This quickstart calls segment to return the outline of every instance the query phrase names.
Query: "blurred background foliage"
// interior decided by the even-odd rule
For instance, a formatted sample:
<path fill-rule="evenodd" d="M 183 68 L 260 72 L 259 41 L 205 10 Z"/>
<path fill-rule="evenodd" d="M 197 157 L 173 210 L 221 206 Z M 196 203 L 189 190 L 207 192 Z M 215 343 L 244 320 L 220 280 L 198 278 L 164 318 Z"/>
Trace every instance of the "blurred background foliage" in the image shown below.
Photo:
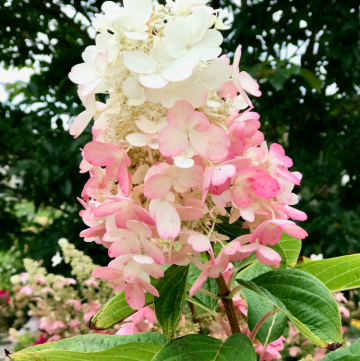
<path fill-rule="evenodd" d="M 301 223 L 310 235 L 304 242 L 303 254 L 323 253 L 326 258 L 360 251 L 360 132 L 359 121 L 360 99 L 360 31 L 359 2 L 355 0 L 236 0 L 211 0 L 211 6 L 222 9 L 222 14 L 232 22 L 232 28 L 224 33 L 224 53 L 233 53 L 238 44 L 242 44 L 241 70 L 247 70 L 259 81 L 263 96 L 253 100 L 257 111 L 261 114 L 262 130 L 268 143 L 277 142 L 283 145 L 295 164 L 292 170 L 299 170 L 304 176 L 301 186 L 296 190 L 302 196 L 298 208 L 308 213 L 308 221 Z M 63 261 L 53 269 L 51 259 L 58 250 L 58 239 L 64 237 L 91 256 L 95 263 L 106 264 L 108 260 L 106 249 L 101 252 L 93 244 L 84 244 L 77 234 L 85 227 L 78 216 L 81 207 L 77 199 L 88 176 L 79 174 L 78 168 L 81 158 L 79 149 L 91 139 L 90 127 L 75 141 L 68 133 L 68 124 L 82 109 L 76 91 L 76 86 L 69 81 L 67 75 L 73 65 L 82 62 L 81 54 L 85 47 L 93 44 L 93 33 L 88 29 L 94 13 L 99 12 L 103 1 L 10 0 L 0 4 L 1 19 L 0 32 L 0 63 L 6 69 L 27 67 L 35 69 L 29 83 L 18 82 L 6 85 L 9 96 L 7 101 L 0 104 L 0 264 L 1 283 L 7 282 L 9 275 L 20 267 L 24 255 L 42 261 L 49 272 L 66 273 Z"/>

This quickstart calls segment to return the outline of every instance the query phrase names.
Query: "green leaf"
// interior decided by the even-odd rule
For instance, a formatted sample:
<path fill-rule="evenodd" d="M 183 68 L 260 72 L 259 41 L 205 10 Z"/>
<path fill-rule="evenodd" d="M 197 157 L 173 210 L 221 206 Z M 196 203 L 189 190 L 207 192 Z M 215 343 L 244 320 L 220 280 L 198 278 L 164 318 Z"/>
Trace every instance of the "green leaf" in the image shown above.
<path fill-rule="evenodd" d="M 230 337 L 224 342 L 218 339 L 202 335 L 190 335 L 174 340 L 165 346 L 154 359 L 153 361 L 220 361 L 256 361 L 255 351 L 249 338 L 243 334 L 236 333 Z"/>
<path fill-rule="evenodd" d="M 204 305 L 209 309 L 214 310 L 218 302 L 219 301 L 210 296 L 200 292 L 198 292 L 191 298 L 193 298 Z M 219 292 L 219 290 L 215 279 L 208 277 L 204 284 L 201 288 L 217 295 Z M 202 271 L 192 263 L 190 266 L 188 277 L 188 283 L 192 286 Z"/>
<path fill-rule="evenodd" d="M 296 268 L 311 274 L 324 283 L 331 292 L 335 292 L 353 289 L 360 287 L 360 254 L 356 254 L 323 260 L 312 261 L 304 263 Z"/>
<path fill-rule="evenodd" d="M 261 319 L 264 316 L 274 308 L 273 303 L 250 290 L 244 288 L 242 291 L 246 299 L 248 306 L 248 326 L 251 331 Z M 267 341 L 270 343 L 278 339 L 283 334 L 287 321 L 287 316 L 282 312 L 278 312 L 263 323 L 257 333 L 256 337 L 263 345 Z M 239 278 L 245 281 L 249 281 L 254 278 L 262 274 L 272 271 L 273 267 L 265 265 L 259 262 L 256 262 L 238 274 L 238 278 Z"/>
<path fill-rule="evenodd" d="M 299 240 L 284 233 L 278 243 L 270 247 L 274 250 L 279 253 L 282 258 L 281 263 L 285 263 L 285 266 L 295 267 L 301 250 L 302 242 L 300 239 Z"/>
<path fill-rule="evenodd" d="M 173 265 L 164 272 L 164 277 L 158 280 L 156 287 L 159 293 L 159 297 L 154 297 L 155 312 L 158 320 L 162 328 L 164 333 L 168 339 L 173 339 L 175 331 L 182 314 L 182 308 L 184 303 L 187 285 L 187 278 L 189 269 L 189 265 L 185 267 Z"/>
<path fill-rule="evenodd" d="M 237 282 L 268 300 L 286 314 L 297 328 L 316 345 L 322 347 L 327 347 L 331 344 L 342 343 L 341 321 L 336 301 L 330 292 L 322 282 L 315 277 L 305 272 L 295 269 L 283 269 L 268 272 L 249 281 L 237 279 Z"/>
<path fill-rule="evenodd" d="M 342 348 L 335 351 L 327 354 L 322 360 L 323 361 L 358 361 L 360 358 L 360 339 L 358 339 L 348 347 L 346 348 Z"/>
<path fill-rule="evenodd" d="M 232 240 L 245 234 L 249 234 L 249 230 L 245 229 L 242 228 L 242 226 L 243 222 L 238 221 L 238 220 L 231 224 L 229 224 L 229 217 L 223 216 L 218 215 L 216 219 L 221 221 L 215 225 L 214 229 L 221 234 L 228 236 L 228 237 Z"/>
<path fill-rule="evenodd" d="M 125 297 L 125 292 L 120 292 L 107 302 L 91 320 L 90 328 L 94 329 L 101 330 L 107 329 L 122 321 L 137 311 L 132 309 L 128 304 Z M 150 292 L 146 292 L 145 297 L 145 306 L 153 303 L 154 297 Z"/>
<path fill-rule="evenodd" d="M 316 77 L 314 74 L 314 73 L 307 69 L 303 68 L 301 68 L 299 75 L 300 76 L 306 80 L 312 88 L 316 89 L 317 92 L 321 92 L 321 89 L 322 83 L 321 79 Z"/>
<path fill-rule="evenodd" d="M 73 360 L 80 361 L 96 360 L 103 361 L 113 360 L 118 361 L 138 360 L 145 361 L 151 361 L 156 354 L 167 342 L 166 338 L 163 334 L 149 333 L 141 333 L 133 335 L 124 336 L 93 334 L 91 335 L 79 336 L 55 342 L 48 343 L 31 347 L 10 355 L 10 359 L 21 361 L 52 361 L 55 359 L 59 361 Z"/>

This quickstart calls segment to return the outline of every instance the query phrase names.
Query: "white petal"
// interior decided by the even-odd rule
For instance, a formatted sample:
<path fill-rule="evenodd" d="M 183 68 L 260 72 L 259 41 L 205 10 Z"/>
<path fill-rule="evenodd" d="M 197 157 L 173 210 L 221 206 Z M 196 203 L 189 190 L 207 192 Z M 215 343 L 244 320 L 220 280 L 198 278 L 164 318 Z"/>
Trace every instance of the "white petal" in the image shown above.
<path fill-rule="evenodd" d="M 145 146 L 150 142 L 150 138 L 149 138 L 144 134 L 138 133 L 134 133 L 126 136 L 126 139 L 131 145 L 140 147 Z"/>
<path fill-rule="evenodd" d="M 165 39 L 168 50 L 169 55 L 175 58 L 180 57 L 185 54 L 187 50 L 186 46 L 192 42 L 192 29 L 190 24 L 188 20 L 182 17 L 178 17 L 171 23 L 167 24 L 164 30 Z"/>
<path fill-rule="evenodd" d="M 141 74 L 139 77 L 140 83 L 144 86 L 148 88 L 156 89 L 165 87 L 169 82 L 169 81 L 164 78 L 161 73 L 157 74 L 153 73 L 151 74 Z"/>
<path fill-rule="evenodd" d="M 144 74 L 150 74 L 154 72 L 156 64 L 154 60 L 147 54 L 139 52 L 125 52 L 123 55 L 123 62 L 126 67 L 131 70 L 137 73 Z"/>
<path fill-rule="evenodd" d="M 133 99 L 141 99 L 144 95 L 144 89 L 142 85 L 140 83 L 138 78 L 134 77 L 129 77 L 124 81 L 122 85 L 122 89 L 124 93 L 128 98 Z"/>
<path fill-rule="evenodd" d="M 205 11 L 201 9 L 200 10 L 196 10 L 193 14 L 188 17 L 188 20 L 191 26 L 192 30 L 192 43 L 196 43 L 201 39 L 202 39 L 205 33 L 209 26 L 210 20 L 210 15 Z"/>
<path fill-rule="evenodd" d="M 197 63 L 195 59 L 191 56 L 192 55 L 188 53 L 181 57 L 177 59 L 165 67 L 162 73 L 164 78 L 170 81 L 180 81 L 185 79 L 191 76 Z"/>
<path fill-rule="evenodd" d="M 174 164 L 180 168 L 191 168 L 195 163 L 193 159 L 186 158 L 180 155 L 176 157 L 173 157 L 174 161 Z"/>
<path fill-rule="evenodd" d="M 221 48 L 218 46 L 223 42 L 223 38 L 220 32 L 211 28 L 210 30 L 207 30 L 203 38 L 199 42 L 194 45 L 194 49 L 198 52 L 200 59 L 204 61 L 211 60 L 219 56 L 221 52 Z"/>

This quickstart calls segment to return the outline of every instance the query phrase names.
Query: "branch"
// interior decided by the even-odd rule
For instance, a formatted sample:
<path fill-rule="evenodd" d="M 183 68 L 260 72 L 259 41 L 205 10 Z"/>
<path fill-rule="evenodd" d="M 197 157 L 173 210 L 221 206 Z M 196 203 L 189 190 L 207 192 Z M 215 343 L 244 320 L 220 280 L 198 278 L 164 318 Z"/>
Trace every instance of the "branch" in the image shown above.
<path fill-rule="evenodd" d="M 230 293 L 225 280 L 221 272 L 219 276 L 216 280 L 219 290 L 219 295 L 224 305 L 229 322 L 232 334 L 236 333 L 240 333 L 240 329 L 235 311 L 234 305 L 232 299 L 228 299 L 226 298 Z"/>

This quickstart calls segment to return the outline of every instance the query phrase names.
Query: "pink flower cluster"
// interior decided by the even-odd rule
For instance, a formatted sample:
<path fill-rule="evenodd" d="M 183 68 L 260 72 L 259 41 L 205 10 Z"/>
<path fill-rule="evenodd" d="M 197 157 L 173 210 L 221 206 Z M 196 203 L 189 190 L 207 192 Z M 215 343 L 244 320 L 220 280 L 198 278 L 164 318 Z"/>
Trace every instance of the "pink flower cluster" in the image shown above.
<path fill-rule="evenodd" d="M 260 97 L 259 85 L 248 73 L 237 70 L 242 52 L 238 47 L 233 66 L 225 55 L 232 79 L 224 83 L 217 91 L 217 96 L 229 105 L 227 121 L 219 122 L 207 112 L 198 110 L 187 100 L 179 100 L 167 110 L 166 117 L 156 123 L 140 115 L 136 121 L 138 132 L 130 134 L 123 139 L 114 142 L 108 141 L 109 125 L 93 127 L 93 141 L 87 144 L 82 151 L 81 172 L 89 171 L 90 178 L 85 185 L 79 200 L 85 208 L 79 213 L 88 228 L 80 233 L 86 242 L 94 241 L 108 248 L 108 256 L 115 259 L 107 266 L 95 270 L 92 276 L 109 280 L 116 291 L 125 291 L 128 304 L 135 309 L 141 309 L 145 301 L 144 290 L 158 297 L 158 291 L 150 284 L 150 276 L 157 278 L 163 277 L 162 264 L 186 265 L 193 261 L 202 272 L 190 291 L 190 297 L 199 290 L 208 277 L 216 278 L 227 269 L 230 262 L 244 259 L 254 252 L 260 262 L 279 267 L 281 256 L 268 246 L 275 245 L 284 233 L 299 239 L 305 238 L 308 234 L 292 220 L 306 220 L 306 215 L 292 207 L 299 199 L 292 191 L 295 185 L 299 185 L 302 177 L 300 173 L 288 170 L 293 164 L 280 144 L 275 143 L 268 147 L 260 130 L 259 114 L 253 111 L 253 105 L 246 92 Z M 227 243 L 228 238 L 214 231 L 217 215 L 230 216 L 230 224 L 240 218 L 244 221 L 243 226 L 250 233 Z M 139 165 L 134 155 L 137 151 L 148 152 L 150 161 Z M 196 259 L 203 252 L 208 252 L 210 260 L 203 264 Z M 213 243 L 219 243 L 223 248 L 218 255 L 214 254 Z M 244 102 L 244 107 L 230 107 L 235 102 Z M 158 248 L 157 243 L 167 240 L 166 247 Z"/>

